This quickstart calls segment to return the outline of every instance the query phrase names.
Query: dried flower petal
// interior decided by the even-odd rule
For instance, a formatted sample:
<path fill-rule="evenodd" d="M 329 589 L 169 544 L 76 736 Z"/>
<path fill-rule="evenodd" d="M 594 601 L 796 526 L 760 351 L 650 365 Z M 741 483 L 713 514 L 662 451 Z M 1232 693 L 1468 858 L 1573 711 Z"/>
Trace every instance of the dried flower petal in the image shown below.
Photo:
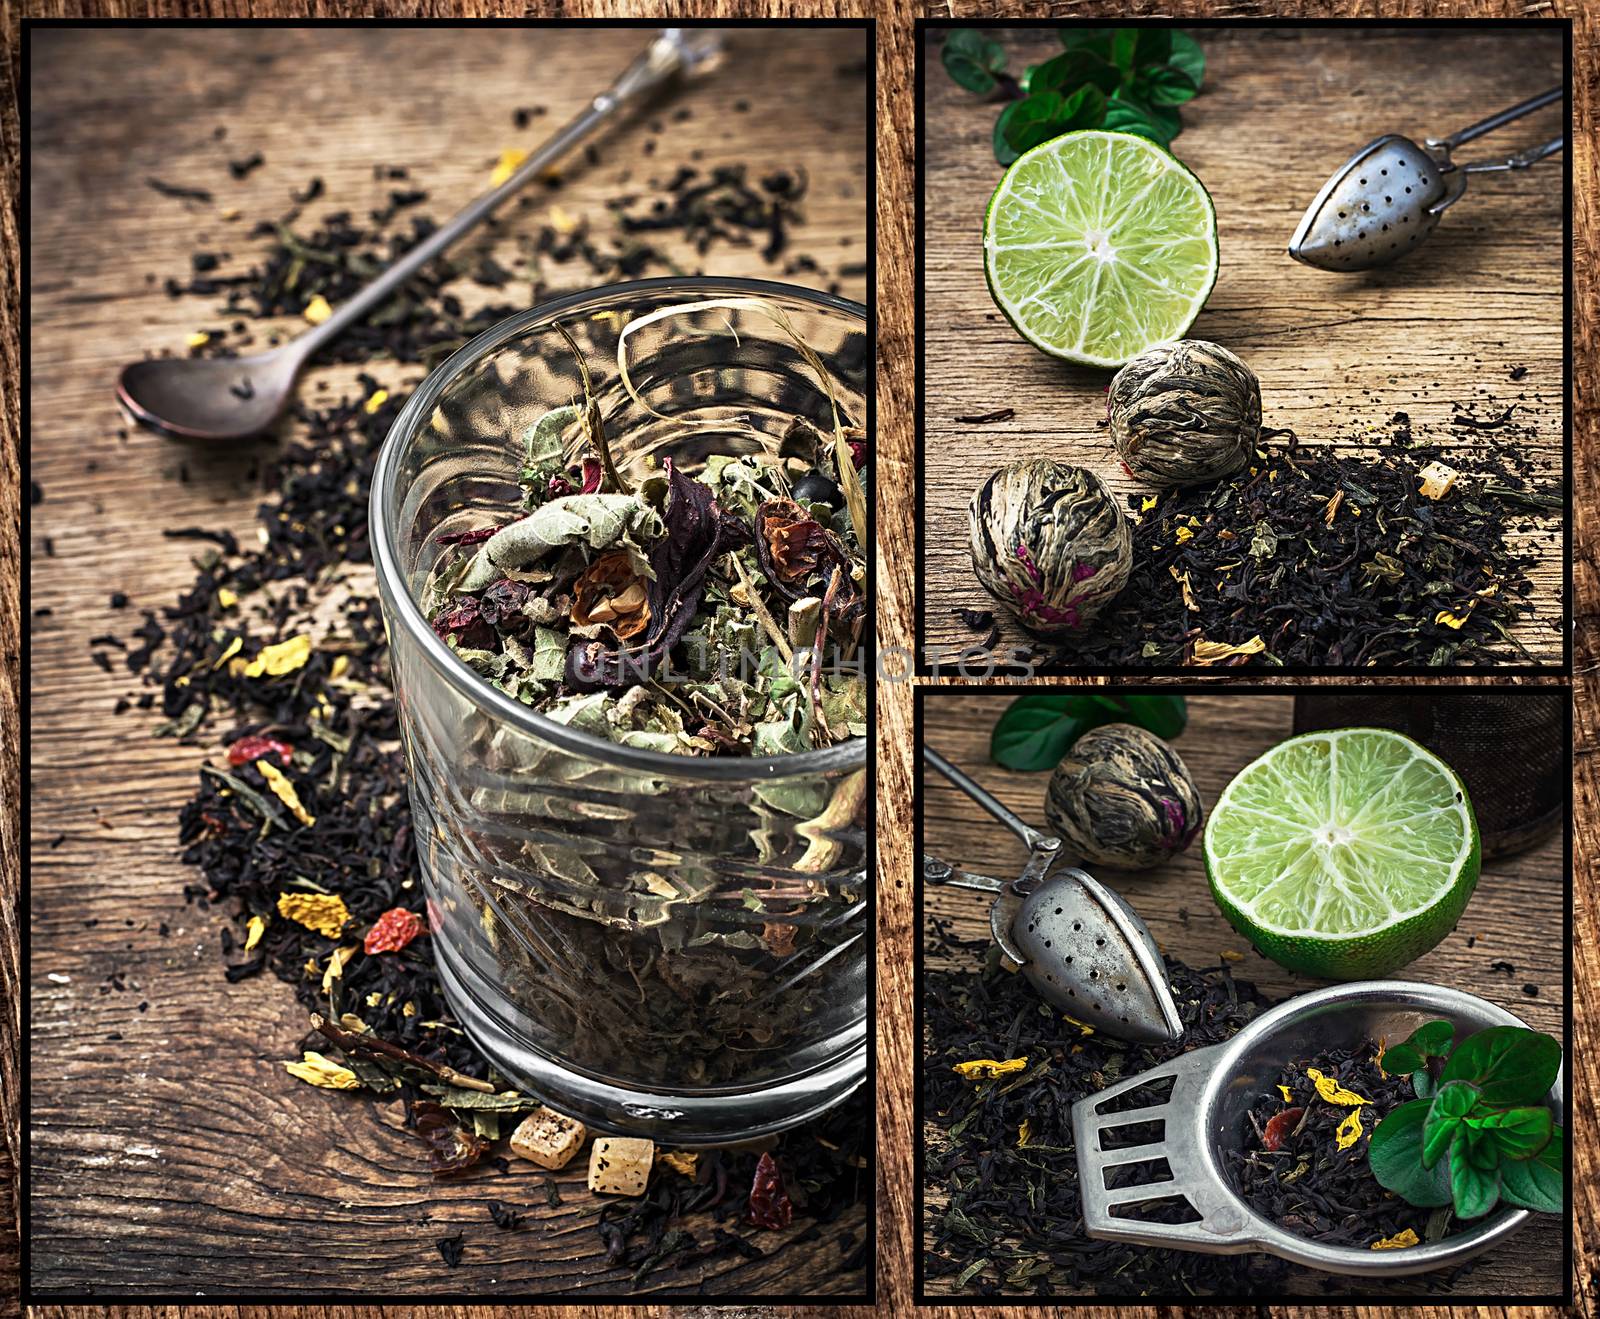
<path fill-rule="evenodd" d="M 332 894 L 281 893 L 276 906 L 279 914 L 331 939 L 338 938 L 344 926 L 351 919 L 350 914 L 342 898 Z"/>
<path fill-rule="evenodd" d="M 603 555 L 597 559 L 574 582 L 573 622 L 579 625 L 606 624 L 619 640 L 627 641 L 644 632 L 650 619 L 646 580 L 635 571 L 627 553 L 619 551 Z"/>
<path fill-rule="evenodd" d="M 299 822 L 308 827 L 315 825 L 315 817 L 310 814 L 301 802 L 293 783 L 269 760 L 262 758 L 255 762 L 256 767 L 262 774 L 272 792 L 286 806 Z"/>
<path fill-rule="evenodd" d="M 262 735 L 240 737 L 227 749 L 227 759 L 230 766 L 238 767 L 273 753 L 277 754 L 285 767 L 292 763 L 293 749 L 288 743 Z"/>
<path fill-rule="evenodd" d="M 1028 1061 L 1026 1056 L 1005 1061 L 985 1060 L 974 1060 L 955 1064 L 952 1069 L 966 1079 L 988 1079 L 1025 1070 Z"/>
<path fill-rule="evenodd" d="M 360 1088 L 361 1082 L 354 1072 L 331 1061 L 319 1053 L 305 1050 L 302 1062 L 285 1062 L 284 1067 L 292 1076 L 322 1088 L 352 1090 Z"/>
<path fill-rule="evenodd" d="M 1362 1106 L 1356 1106 L 1347 1116 L 1337 1129 L 1335 1135 L 1337 1149 L 1344 1150 L 1355 1144 L 1363 1133 L 1361 1120 Z"/>
<path fill-rule="evenodd" d="M 436 1177 L 459 1175 L 475 1165 L 489 1148 L 490 1142 L 460 1127 L 444 1107 L 424 1100 L 415 1104 L 412 1109 L 415 1132 L 429 1144 L 429 1165 Z"/>
<path fill-rule="evenodd" d="M 770 1152 L 763 1152 L 757 1162 L 746 1218 L 755 1226 L 771 1230 L 780 1230 L 789 1226 L 792 1220 L 793 1207 L 784 1185 L 779 1165 Z"/>
<path fill-rule="evenodd" d="M 1336 1104 L 1360 1106 L 1371 1102 L 1369 1099 L 1343 1087 L 1333 1078 L 1326 1075 L 1316 1068 L 1307 1068 L 1307 1075 L 1314 1085 L 1319 1095 L 1327 1102 Z"/>
<path fill-rule="evenodd" d="M 1414 1229 L 1406 1228 L 1401 1232 L 1392 1236 L 1381 1239 L 1372 1243 L 1370 1249 L 1379 1250 L 1405 1248 L 1420 1244 L 1420 1240 Z"/>
<path fill-rule="evenodd" d="M 1281 1149 L 1284 1141 L 1303 1117 L 1305 1111 L 1303 1106 L 1295 1106 L 1287 1109 L 1273 1116 L 1266 1125 L 1262 1134 L 1262 1144 L 1264 1149 L 1275 1152 Z"/>
<path fill-rule="evenodd" d="M 298 635 L 286 641 L 264 647 L 254 659 L 243 665 L 240 671 L 243 676 L 253 678 L 264 676 L 279 677 L 295 671 L 306 664 L 312 652 L 312 642 L 309 635 Z"/>

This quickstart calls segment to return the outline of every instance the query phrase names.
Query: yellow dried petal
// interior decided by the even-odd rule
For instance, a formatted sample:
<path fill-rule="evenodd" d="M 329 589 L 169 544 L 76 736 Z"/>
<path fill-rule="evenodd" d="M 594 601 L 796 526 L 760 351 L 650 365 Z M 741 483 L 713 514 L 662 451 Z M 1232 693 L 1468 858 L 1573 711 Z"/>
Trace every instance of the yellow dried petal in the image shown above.
<path fill-rule="evenodd" d="M 343 970 L 358 951 L 358 946 L 350 946 L 335 950 L 330 956 L 322 977 L 321 987 L 324 994 L 330 993 L 334 980 L 341 978 Z"/>
<path fill-rule="evenodd" d="M 1335 1135 L 1337 1149 L 1344 1150 L 1353 1145 L 1363 1133 L 1361 1121 L 1362 1107 L 1356 1106 L 1347 1116 L 1337 1129 Z"/>
<path fill-rule="evenodd" d="M 1158 501 L 1156 496 L 1149 496 L 1142 499 L 1141 504 L 1141 512 L 1148 512 L 1154 509 Z"/>
<path fill-rule="evenodd" d="M 1374 1250 L 1382 1250 L 1411 1247 L 1421 1243 L 1414 1229 L 1407 1228 L 1395 1235 L 1381 1239 L 1373 1243 L 1370 1248 Z"/>
<path fill-rule="evenodd" d="M 501 153 L 490 179 L 491 187 L 498 187 L 508 181 L 520 166 L 527 160 L 528 152 L 517 148 L 508 148 Z"/>
<path fill-rule="evenodd" d="M 283 1065 L 291 1075 L 318 1087 L 345 1090 L 360 1089 L 361 1082 L 354 1072 L 329 1060 L 317 1052 L 305 1051 L 302 1062 L 287 1062 Z"/>
<path fill-rule="evenodd" d="M 1458 615 L 1454 614 L 1447 610 L 1440 610 L 1435 617 L 1434 622 L 1459 630 L 1468 620 L 1472 611 L 1470 604 L 1465 613 Z"/>
<path fill-rule="evenodd" d="M 365 402 L 364 409 L 369 415 L 375 414 L 390 395 L 386 389 L 380 388 L 373 393 Z"/>
<path fill-rule="evenodd" d="M 976 1060 L 955 1064 L 952 1069 L 966 1079 L 990 1079 L 1024 1070 L 1027 1065 L 1027 1057 L 1023 1057 L 1004 1061 L 986 1060 Z"/>
<path fill-rule="evenodd" d="M 283 642 L 267 646 L 241 671 L 246 677 L 282 676 L 297 670 L 306 664 L 312 652 L 312 642 L 309 635 L 301 634 Z"/>
<path fill-rule="evenodd" d="M 1031 1119 L 1025 1118 L 1023 1122 L 1019 1125 L 1017 1144 L 1019 1148 L 1025 1147 L 1031 1138 L 1032 1132 Z"/>
<path fill-rule="evenodd" d="M 1193 538 L 1194 532 L 1187 526 L 1181 526 L 1176 530 L 1175 541 L 1178 544 L 1182 544 Z"/>
<path fill-rule="evenodd" d="M 1374 1064 L 1377 1066 L 1381 1076 L 1387 1079 L 1389 1075 L 1383 1066 L 1383 1060 L 1386 1054 L 1386 1038 L 1380 1037 L 1378 1044 L 1377 1051 L 1374 1058 Z"/>
<path fill-rule="evenodd" d="M 1266 649 L 1264 639 L 1259 634 L 1246 642 L 1236 645 L 1202 640 L 1195 643 L 1193 661 L 1196 665 L 1207 666 L 1215 664 L 1232 657 L 1258 654 Z"/>
<path fill-rule="evenodd" d="M 239 597 L 235 592 L 225 587 L 217 589 L 216 598 L 221 609 L 230 609 L 236 605 Z"/>
<path fill-rule="evenodd" d="M 558 205 L 552 205 L 546 213 L 546 218 L 553 229 L 559 234 L 568 235 L 576 231 L 578 227 L 578 221 Z"/>
<path fill-rule="evenodd" d="M 1428 464 L 1419 471 L 1420 484 L 1419 493 L 1432 500 L 1441 499 L 1451 491 L 1455 484 L 1459 473 L 1445 464 L 1435 461 Z"/>
<path fill-rule="evenodd" d="M 317 294 L 309 301 L 302 314 L 304 319 L 312 325 L 318 325 L 328 320 L 332 313 L 332 307 L 321 294 Z"/>
<path fill-rule="evenodd" d="M 219 669 L 242 649 L 243 643 L 243 636 L 235 636 L 212 666 L 213 670 Z"/>
<path fill-rule="evenodd" d="M 249 952 L 257 946 L 263 936 L 267 923 L 266 918 L 260 915 L 253 915 L 247 925 L 247 935 L 244 945 L 244 951 Z"/>
<path fill-rule="evenodd" d="M 197 348 L 205 346 L 210 340 L 211 336 L 208 332 L 203 331 L 190 334 L 186 340 L 186 345 L 190 348 Z"/>
<path fill-rule="evenodd" d="M 276 906 L 279 914 L 331 939 L 337 938 L 351 917 L 343 899 L 337 895 L 325 894 L 281 893 Z M 312 975 L 319 973 L 321 969 L 314 960 L 309 963 Z"/>
<path fill-rule="evenodd" d="M 1093 1028 L 1078 1020 L 1068 1015 L 1063 1014 L 1063 1020 L 1079 1029 L 1081 1035 L 1086 1036 L 1092 1035 L 1095 1033 Z"/>
<path fill-rule="evenodd" d="M 266 779 L 269 788 L 302 824 L 308 827 L 315 825 L 315 817 L 310 814 L 301 802 L 294 786 L 282 772 L 265 757 L 257 759 L 254 763 Z"/>
<path fill-rule="evenodd" d="M 698 1162 L 698 1153 L 690 1151 L 676 1151 L 658 1154 L 657 1161 L 686 1177 L 692 1178 L 696 1175 Z"/>
<path fill-rule="evenodd" d="M 1286 1086 L 1279 1083 L 1278 1088 L 1283 1099 L 1286 1104 L 1293 1104 L 1293 1096 L 1291 1090 Z"/>
<path fill-rule="evenodd" d="M 1329 1103 L 1360 1106 L 1372 1101 L 1354 1092 L 1344 1088 L 1333 1078 L 1314 1068 L 1310 1068 L 1306 1070 L 1308 1078 L 1312 1081 L 1320 1096 Z"/>
<path fill-rule="evenodd" d="M 1219 955 L 1222 960 L 1235 963 L 1243 961 L 1245 956 L 1242 952 L 1230 949 L 1221 951 Z"/>
<path fill-rule="evenodd" d="M 334 658 L 330 666 L 329 676 L 331 681 L 336 681 L 344 677 L 349 668 L 349 658 L 345 655 L 339 655 Z"/>

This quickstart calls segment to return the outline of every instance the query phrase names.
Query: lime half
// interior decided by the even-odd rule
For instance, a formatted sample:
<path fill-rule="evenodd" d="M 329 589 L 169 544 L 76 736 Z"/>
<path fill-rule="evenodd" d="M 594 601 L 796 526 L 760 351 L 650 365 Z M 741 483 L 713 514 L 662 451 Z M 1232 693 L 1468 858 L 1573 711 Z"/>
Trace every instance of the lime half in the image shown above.
<path fill-rule="evenodd" d="M 984 224 L 985 267 L 992 297 L 1019 333 L 1046 352 L 1081 364 L 1118 367 L 1146 348 L 1181 337 L 1198 316 L 1217 278 L 1218 258 L 1215 211 L 1209 195 L 1196 176 L 1154 141 L 1126 133 L 1090 130 L 1064 134 L 1028 151 L 1010 166 L 989 203 Z"/>
<path fill-rule="evenodd" d="M 1384 976 L 1438 945 L 1456 924 L 1477 883 L 1480 864 L 1479 832 L 1464 785 L 1454 771 L 1430 751 L 1403 735 L 1382 729 L 1350 728 L 1302 735 L 1285 741 L 1243 769 L 1222 792 L 1204 831 L 1204 859 L 1213 896 L 1233 926 L 1267 956 L 1293 970 L 1337 981 Z"/>

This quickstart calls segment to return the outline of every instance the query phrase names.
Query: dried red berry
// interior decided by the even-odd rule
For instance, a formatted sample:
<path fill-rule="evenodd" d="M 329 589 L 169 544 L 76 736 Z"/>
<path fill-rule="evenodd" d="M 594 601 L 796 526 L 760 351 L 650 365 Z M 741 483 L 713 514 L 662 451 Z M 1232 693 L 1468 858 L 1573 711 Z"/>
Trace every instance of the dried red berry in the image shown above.
<path fill-rule="evenodd" d="M 398 907 L 385 912 L 369 929 L 364 940 L 364 950 L 368 955 L 401 950 L 420 935 L 427 932 L 427 926 L 421 917 L 410 910 Z"/>
<path fill-rule="evenodd" d="M 285 767 L 291 764 L 293 752 L 292 746 L 279 740 L 260 735 L 251 735 L 240 738 L 228 747 L 227 756 L 229 764 L 234 767 L 241 766 L 273 753 L 277 753 Z"/>
<path fill-rule="evenodd" d="M 792 1221 L 793 1207 L 785 1188 L 778 1163 L 769 1152 L 763 1152 L 756 1167 L 746 1218 L 755 1226 L 772 1230 L 786 1228 Z"/>
<path fill-rule="evenodd" d="M 1284 1141 L 1303 1116 L 1304 1107 L 1292 1107 L 1276 1115 L 1269 1120 L 1263 1132 L 1263 1148 L 1268 1151 L 1277 1151 L 1282 1148 Z"/>

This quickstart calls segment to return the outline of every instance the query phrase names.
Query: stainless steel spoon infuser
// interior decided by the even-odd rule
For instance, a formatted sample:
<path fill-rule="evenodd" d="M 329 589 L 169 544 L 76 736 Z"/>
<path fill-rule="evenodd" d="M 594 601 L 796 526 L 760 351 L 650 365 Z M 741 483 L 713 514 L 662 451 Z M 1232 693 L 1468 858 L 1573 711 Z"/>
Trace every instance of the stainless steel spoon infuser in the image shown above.
<path fill-rule="evenodd" d="M 924 882 L 974 889 L 995 895 L 989 919 L 993 938 L 1044 1000 L 1076 1020 L 1114 1038 L 1145 1043 L 1171 1043 L 1182 1037 L 1183 1028 L 1156 943 L 1145 924 L 1125 900 L 1079 868 L 1048 873 L 1062 858 L 1062 841 L 1033 829 L 935 750 L 923 747 L 924 760 L 1020 837 L 1029 848 L 1029 858 L 1018 878 L 1006 881 L 958 870 L 936 859 L 923 857 Z"/>
<path fill-rule="evenodd" d="M 586 109 L 528 157 L 506 182 L 484 194 L 410 251 L 321 324 L 276 349 L 246 357 L 227 359 L 170 358 L 136 362 L 122 369 L 117 386 L 118 401 L 134 420 L 180 438 L 218 441 L 251 438 L 269 429 L 288 403 L 297 375 L 314 352 L 379 306 L 418 271 L 496 211 L 505 202 L 629 106 L 675 79 L 710 67 L 721 53 L 721 37 L 704 30 L 668 28 Z"/>
<path fill-rule="evenodd" d="M 1289 244 L 1289 255 L 1304 264 L 1335 272 L 1366 270 L 1388 264 L 1416 248 L 1435 229 L 1443 212 L 1463 195 L 1470 174 L 1524 169 L 1564 148 L 1564 133 L 1542 144 L 1500 160 L 1457 165 L 1450 156 L 1454 149 L 1563 98 L 1564 87 L 1556 87 L 1447 137 L 1425 139 L 1425 148 L 1396 133 L 1379 137 L 1360 150 L 1328 180 L 1306 212 Z"/>

